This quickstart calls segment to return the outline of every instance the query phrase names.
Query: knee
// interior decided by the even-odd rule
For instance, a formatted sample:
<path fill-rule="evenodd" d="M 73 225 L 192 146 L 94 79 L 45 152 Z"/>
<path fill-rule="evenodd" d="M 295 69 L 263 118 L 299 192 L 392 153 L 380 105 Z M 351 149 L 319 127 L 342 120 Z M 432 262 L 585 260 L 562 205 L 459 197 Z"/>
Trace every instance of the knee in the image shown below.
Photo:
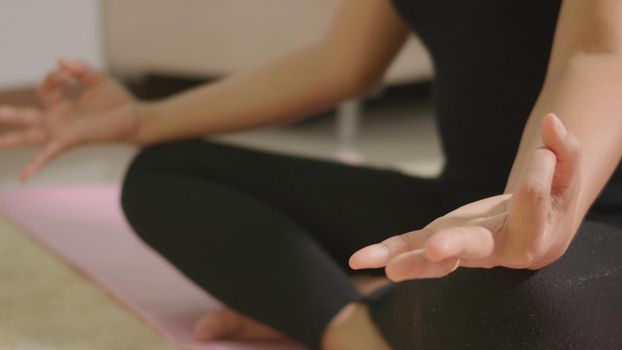
<path fill-rule="evenodd" d="M 173 174 L 180 169 L 179 159 L 183 158 L 183 154 L 187 153 L 187 149 L 199 141 L 183 141 L 185 142 L 166 143 L 151 146 L 140 151 L 131 162 L 124 177 L 121 189 L 121 206 L 126 217 L 132 226 L 146 213 L 151 216 L 148 209 L 157 199 L 159 194 L 163 188 L 162 174 Z"/>
<path fill-rule="evenodd" d="M 201 145 L 201 141 L 197 140 L 188 141 L 174 142 L 152 145 L 141 150 L 134 158 L 128 168 L 126 175 L 126 180 L 135 178 L 137 176 L 143 177 L 147 174 L 163 170 L 164 169 L 170 170 L 172 167 L 176 167 L 181 160 L 188 158 L 192 151 Z"/>
<path fill-rule="evenodd" d="M 622 293 L 619 293 L 622 273 L 619 251 L 622 246 L 622 231 L 600 224 L 586 223 L 568 251 L 558 262 L 538 271 L 503 269 L 461 269 L 442 279 L 412 281 L 401 284 L 394 296 L 394 324 L 404 325 L 411 330 L 408 337 L 397 335 L 393 337 L 407 345 L 396 348 L 429 348 L 431 343 L 440 348 L 467 348 L 463 344 L 470 344 L 472 349 L 577 348 L 591 348 L 590 344 L 619 344 L 622 340 L 622 334 L 616 329 L 622 320 Z M 596 345 L 597 348 L 610 348 Z"/>
<path fill-rule="evenodd" d="M 136 209 L 141 207 L 143 196 L 149 186 L 150 181 L 146 181 L 157 167 L 159 163 L 159 157 L 161 152 L 159 146 L 153 146 L 140 151 L 131 162 L 125 174 L 121 188 L 121 204 L 123 211 L 128 219 L 137 211 Z"/>

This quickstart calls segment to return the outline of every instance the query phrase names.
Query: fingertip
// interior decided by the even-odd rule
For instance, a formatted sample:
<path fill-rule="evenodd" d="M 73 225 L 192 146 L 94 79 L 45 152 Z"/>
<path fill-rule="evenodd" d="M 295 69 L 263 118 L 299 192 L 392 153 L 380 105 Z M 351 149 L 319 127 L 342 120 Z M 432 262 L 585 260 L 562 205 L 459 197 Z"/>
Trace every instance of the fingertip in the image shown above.
<path fill-rule="evenodd" d="M 562 120 L 554 114 L 552 112 L 550 115 L 553 120 L 554 125 L 555 123 L 555 128 L 559 135 L 563 137 L 564 136 L 565 136 L 568 132 Z"/>
<path fill-rule="evenodd" d="M 69 58 L 65 57 L 59 57 L 57 61 L 59 67 L 67 67 L 71 66 L 72 61 Z"/>
<path fill-rule="evenodd" d="M 30 177 L 25 171 L 22 171 L 19 176 L 19 180 L 22 185 L 25 185 L 28 181 Z"/>
<path fill-rule="evenodd" d="M 572 160 L 578 156 L 582 147 L 579 139 L 571 132 L 567 129 L 563 121 L 554 114 L 550 112 L 545 118 L 542 125 L 542 140 L 544 145 L 554 153 L 558 161 Z"/>
<path fill-rule="evenodd" d="M 544 115 L 546 116 L 544 117 L 543 122 L 548 123 L 550 122 L 555 123 L 559 120 L 559 118 L 554 112 L 550 112 Z"/>
<path fill-rule="evenodd" d="M 559 118 L 555 113 L 551 112 L 548 112 L 550 113 L 545 114 L 544 119 L 543 117 L 542 123 L 556 123 L 558 120 L 559 122 Z"/>
<path fill-rule="evenodd" d="M 348 264 L 351 269 L 356 270 L 360 269 L 359 265 L 357 263 L 355 255 L 356 255 L 356 251 L 355 253 L 351 255 L 348 261 Z"/>
<path fill-rule="evenodd" d="M 356 270 L 361 269 L 370 268 L 374 268 L 383 267 L 386 263 L 389 257 L 389 253 L 386 248 L 380 244 L 375 244 L 363 248 L 354 253 L 349 259 L 349 263 L 350 267 Z"/>
<path fill-rule="evenodd" d="M 400 275 L 395 275 L 395 274 L 392 269 L 391 270 L 388 266 L 386 267 L 385 268 L 385 275 L 390 282 L 395 283 L 399 283 L 405 280 L 406 279 L 399 276 Z"/>
<path fill-rule="evenodd" d="M 84 63 L 69 59 L 65 58 L 60 58 L 58 61 L 59 67 L 63 70 L 68 71 L 74 74 L 79 75 L 84 74 L 86 71 L 87 66 Z"/>
<path fill-rule="evenodd" d="M 357 270 L 361 268 L 357 260 L 356 253 L 355 253 L 351 255 L 348 261 L 348 264 L 351 269 L 356 270 Z"/>
<path fill-rule="evenodd" d="M 366 268 L 364 252 L 360 252 L 362 251 L 360 250 L 351 255 L 349 259 L 349 266 L 354 270 L 358 270 Z"/>
<path fill-rule="evenodd" d="M 40 169 L 42 165 L 36 163 L 36 159 L 34 162 L 26 166 L 23 170 L 20 176 L 20 181 L 24 184 L 32 178 Z"/>
<path fill-rule="evenodd" d="M 555 147 L 557 143 L 559 143 L 560 138 L 559 129 L 557 125 L 559 119 L 556 115 L 552 113 L 547 113 L 543 119 L 540 126 L 541 130 L 541 138 L 544 146 L 549 147 Z"/>

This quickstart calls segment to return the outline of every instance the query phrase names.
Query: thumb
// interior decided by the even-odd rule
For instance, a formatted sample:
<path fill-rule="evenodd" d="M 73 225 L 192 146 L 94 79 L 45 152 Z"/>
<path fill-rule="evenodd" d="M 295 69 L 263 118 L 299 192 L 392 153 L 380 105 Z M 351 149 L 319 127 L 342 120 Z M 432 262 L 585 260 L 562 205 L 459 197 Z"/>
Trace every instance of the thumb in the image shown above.
<path fill-rule="evenodd" d="M 379 243 L 364 247 L 353 254 L 350 258 L 349 263 L 350 267 L 354 269 L 377 268 L 384 267 L 390 260 L 403 253 L 410 251 L 416 251 L 423 252 L 423 239 L 425 235 L 423 230 L 418 230 L 391 237 Z"/>
<path fill-rule="evenodd" d="M 551 195 L 556 196 L 566 199 L 575 191 L 580 175 L 580 168 L 581 146 L 579 140 L 571 133 L 566 128 L 561 120 L 553 113 L 546 115 L 541 125 L 541 135 L 544 146 L 552 151 L 556 157 L 556 163 L 555 172 L 552 184 Z"/>
<path fill-rule="evenodd" d="M 554 153 L 547 148 L 540 148 L 533 151 L 524 169 L 511 201 L 509 215 L 507 231 L 513 234 L 504 235 L 502 254 L 506 260 L 505 266 L 517 268 L 522 268 L 528 266 L 540 256 L 547 223 L 550 203 L 550 194 L 556 161 Z"/>

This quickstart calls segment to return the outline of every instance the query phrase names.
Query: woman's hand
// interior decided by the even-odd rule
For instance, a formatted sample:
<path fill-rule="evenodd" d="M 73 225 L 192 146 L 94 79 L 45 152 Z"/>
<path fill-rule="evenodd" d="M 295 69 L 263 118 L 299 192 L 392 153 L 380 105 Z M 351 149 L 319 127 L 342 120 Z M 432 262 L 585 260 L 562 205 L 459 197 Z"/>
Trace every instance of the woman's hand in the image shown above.
<path fill-rule="evenodd" d="M 58 69 L 47 76 L 38 89 L 38 94 L 44 106 L 42 109 L 30 108 L 18 108 L 10 106 L 0 106 L 0 128 L 5 129 L 0 136 L 0 149 L 34 146 L 42 147 L 40 151 L 21 172 L 20 179 L 24 182 L 45 165 L 65 151 L 82 144 L 112 141 L 132 142 L 139 128 L 139 120 L 136 112 L 137 102 L 131 94 L 119 83 L 103 73 L 95 70 L 85 64 L 66 60 L 59 60 Z M 68 97 L 65 91 L 67 86 L 73 82 L 80 84 L 81 92 L 77 98 Z"/>
<path fill-rule="evenodd" d="M 409 232 L 359 250 L 350 258 L 350 266 L 355 269 L 385 267 L 386 274 L 392 281 L 400 281 L 409 279 L 442 277 L 454 271 L 458 266 L 491 268 L 496 266 L 537 269 L 553 262 L 565 252 L 576 232 L 581 220 L 575 215 L 580 183 L 580 146 L 577 138 L 568 132 L 557 117 L 551 114 L 545 117 L 541 126 L 541 135 L 544 147 L 535 150 L 522 175 L 514 194 L 506 194 L 488 198 L 466 205 L 439 218 L 420 230 Z"/>

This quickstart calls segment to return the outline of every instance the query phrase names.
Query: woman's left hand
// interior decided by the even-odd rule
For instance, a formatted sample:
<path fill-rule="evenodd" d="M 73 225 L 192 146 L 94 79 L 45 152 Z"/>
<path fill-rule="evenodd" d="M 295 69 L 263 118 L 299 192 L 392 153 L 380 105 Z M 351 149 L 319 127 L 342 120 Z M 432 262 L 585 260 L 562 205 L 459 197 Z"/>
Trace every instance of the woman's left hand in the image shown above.
<path fill-rule="evenodd" d="M 350 266 L 355 269 L 385 267 L 386 275 L 394 281 L 423 278 L 435 278 L 444 276 L 454 271 L 458 266 L 491 268 L 497 266 L 537 269 L 553 262 L 563 255 L 573 238 L 581 221 L 576 212 L 580 183 L 580 145 L 576 137 L 567 131 L 561 121 L 550 113 L 544 119 L 541 126 L 541 135 L 544 146 L 534 151 L 522 174 L 513 194 L 498 195 L 465 205 L 437 219 L 422 229 L 389 238 L 383 242 L 366 247 L 353 254 L 350 260 Z"/>

